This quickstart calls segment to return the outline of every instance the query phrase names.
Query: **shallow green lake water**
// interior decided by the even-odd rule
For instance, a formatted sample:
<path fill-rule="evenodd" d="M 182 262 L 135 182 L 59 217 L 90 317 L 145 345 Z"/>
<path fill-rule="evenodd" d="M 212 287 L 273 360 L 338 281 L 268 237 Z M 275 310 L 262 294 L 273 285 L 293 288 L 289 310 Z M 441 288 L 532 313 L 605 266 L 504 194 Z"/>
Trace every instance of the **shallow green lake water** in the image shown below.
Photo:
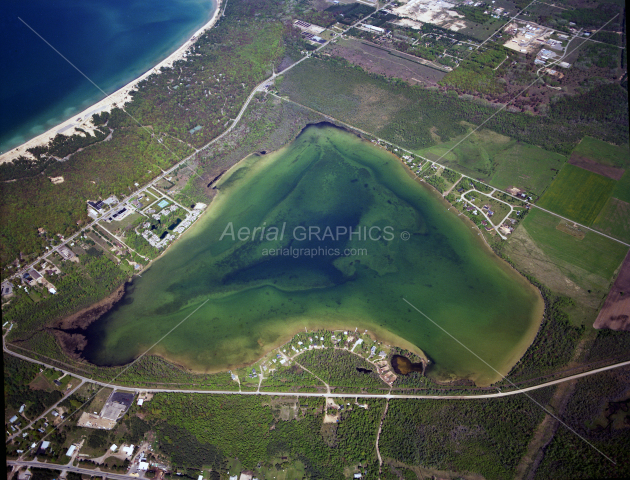
<path fill-rule="evenodd" d="M 119 305 L 89 328 L 85 358 L 100 365 L 125 364 L 167 334 L 153 352 L 198 371 L 216 371 L 250 363 L 304 328 L 365 328 L 386 342 L 424 351 L 434 363 L 430 373 L 438 377 L 467 377 L 485 385 L 499 376 L 402 300 L 410 302 L 503 374 L 517 361 L 535 336 L 542 314 L 542 301 L 535 290 L 485 246 L 475 230 L 451 212 L 435 194 L 416 182 L 394 156 L 345 131 L 322 125 L 308 127 L 292 144 L 270 155 L 248 157 L 227 173 L 219 184 L 220 193 L 198 223 L 135 281 Z"/>

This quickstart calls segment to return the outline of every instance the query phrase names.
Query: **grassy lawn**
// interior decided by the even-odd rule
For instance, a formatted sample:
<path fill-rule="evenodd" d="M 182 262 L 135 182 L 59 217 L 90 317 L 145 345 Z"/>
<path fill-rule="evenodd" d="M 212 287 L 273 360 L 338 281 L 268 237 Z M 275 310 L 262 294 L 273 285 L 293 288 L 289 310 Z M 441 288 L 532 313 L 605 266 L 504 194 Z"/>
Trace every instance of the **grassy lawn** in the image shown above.
<path fill-rule="evenodd" d="M 593 224 L 593 228 L 626 242 L 630 244 L 630 203 L 619 200 L 615 198 L 609 198 L 606 204 L 597 217 Z"/>
<path fill-rule="evenodd" d="M 588 171 L 566 163 L 560 172 L 538 203 L 542 207 L 548 209 L 558 214 L 588 226 L 592 224 L 610 196 L 616 184 L 615 180 Z"/>
<path fill-rule="evenodd" d="M 493 225 L 498 226 L 500 223 L 510 211 L 509 206 L 490 197 L 477 192 L 467 194 L 467 198 L 473 197 L 476 199 L 472 203 L 480 209 L 485 205 L 489 206 L 490 210 L 494 211 L 494 215 L 490 219 Z M 487 210 L 481 210 L 487 214 Z"/>
<path fill-rule="evenodd" d="M 110 224 L 110 228 L 116 230 L 123 230 L 127 227 L 131 225 L 135 222 L 141 217 L 145 218 L 141 214 L 137 213 L 133 213 L 119 221 L 114 221 Z"/>
<path fill-rule="evenodd" d="M 573 152 L 587 157 L 599 163 L 612 166 L 621 167 L 630 167 L 630 150 L 628 146 L 618 146 L 587 136 L 576 146 Z"/>
<path fill-rule="evenodd" d="M 52 391 L 55 387 L 51 380 L 50 382 L 47 377 L 42 374 L 38 374 L 33 381 L 29 382 L 29 387 L 34 390 L 39 390 Z"/>
<path fill-rule="evenodd" d="M 483 180 L 503 190 L 510 186 L 514 186 L 539 195 L 543 193 L 566 161 L 565 156 L 545 150 L 539 147 L 518 142 L 490 130 L 481 130 L 475 132 L 458 145 L 465 135 L 461 135 L 448 142 L 442 143 L 429 148 L 417 151 L 419 154 L 436 161 L 440 158 L 439 163 L 478 179 Z"/>
<path fill-rule="evenodd" d="M 299 461 L 288 463 L 285 459 L 284 461 L 280 458 L 277 457 L 270 462 L 275 466 L 268 468 L 263 467 L 259 470 L 263 475 L 265 479 L 286 480 L 301 480 L 305 475 L 304 465 Z M 277 465 L 281 468 L 278 470 L 275 465 Z"/>

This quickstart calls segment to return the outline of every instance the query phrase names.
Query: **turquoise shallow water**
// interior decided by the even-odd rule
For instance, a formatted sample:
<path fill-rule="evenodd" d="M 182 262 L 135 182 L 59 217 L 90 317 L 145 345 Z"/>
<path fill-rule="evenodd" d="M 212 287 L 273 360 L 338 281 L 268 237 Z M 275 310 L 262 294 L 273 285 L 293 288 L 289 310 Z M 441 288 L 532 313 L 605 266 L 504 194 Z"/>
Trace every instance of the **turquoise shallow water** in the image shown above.
<path fill-rule="evenodd" d="M 24 2 L 11 1 L 3 3 L 3 14 L 0 18 L 0 57 L 4 74 L 0 83 L 0 152 L 4 152 L 44 132 L 102 99 L 104 95 L 74 69 L 21 22 L 19 17 L 30 26 L 107 93 L 111 93 L 142 74 L 173 52 L 212 17 L 216 3 L 212 0 L 155 0 L 148 2 L 137 0 L 90 0 L 78 2 L 67 0 L 31 0 Z"/>
<path fill-rule="evenodd" d="M 307 128 L 294 142 L 273 155 L 249 157 L 228 173 L 218 186 L 221 192 L 201 221 L 135 282 L 119 306 L 89 328 L 86 358 L 98 364 L 122 364 L 130 360 L 186 319 L 160 343 L 155 352 L 199 370 L 212 371 L 252 362 L 302 328 L 329 327 L 365 328 L 386 341 L 421 348 L 435 363 L 431 373 L 439 377 L 464 376 L 485 384 L 498 376 L 402 300 L 407 299 L 501 372 L 516 362 L 533 338 L 541 317 L 541 301 L 533 288 L 520 276 L 500 262 L 462 220 L 446 210 L 445 204 L 411 178 L 396 158 L 349 133 L 325 125 Z"/>

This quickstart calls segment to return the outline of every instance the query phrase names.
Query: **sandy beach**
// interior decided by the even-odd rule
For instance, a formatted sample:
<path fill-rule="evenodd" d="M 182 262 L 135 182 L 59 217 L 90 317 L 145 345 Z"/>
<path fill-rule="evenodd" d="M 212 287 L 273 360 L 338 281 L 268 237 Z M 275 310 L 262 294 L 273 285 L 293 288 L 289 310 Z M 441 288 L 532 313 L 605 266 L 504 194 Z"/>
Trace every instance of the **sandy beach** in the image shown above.
<path fill-rule="evenodd" d="M 211 19 L 191 36 L 188 40 L 169 56 L 137 78 L 133 80 L 113 93 L 79 113 L 41 134 L 0 156 L 0 164 L 11 161 L 21 156 L 35 159 L 27 150 L 36 146 L 48 143 L 59 133 L 69 136 L 79 132 L 75 129 L 79 128 L 93 133 L 94 127 L 91 122 L 92 115 L 111 110 L 115 107 L 122 107 L 132 99 L 130 92 L 136 89 L 137 85 L 151 74 L 159 74 L 161 69 L 171 67 L 175 61 L 185 59 L 189 49 L 203 33 L 213 27 L 221 15 L 221 6 L 224 0 L 215 0 L 216 8 Z"/>

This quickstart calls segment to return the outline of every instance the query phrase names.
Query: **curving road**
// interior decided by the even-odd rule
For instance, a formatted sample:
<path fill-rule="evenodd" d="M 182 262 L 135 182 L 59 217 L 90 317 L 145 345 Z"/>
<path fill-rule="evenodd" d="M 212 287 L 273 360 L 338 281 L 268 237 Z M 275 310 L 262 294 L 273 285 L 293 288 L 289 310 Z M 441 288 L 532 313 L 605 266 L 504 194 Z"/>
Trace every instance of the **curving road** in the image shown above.
<path fill-rule="evenodd" d="M 309 397 L 351 398 L 420 399 L 447 400 L 463 400 L 499 398 L 521 394 L 610 370 L 623 367 L 630 366 L 630 361 L 625 361 L 573 375 L 531 386 L 510 391 L 487 394 L 459 395 L 414 395 L 404 394 L 348 393 L 310 392 L 246 391 L 206 390 L 132 387 L 105 382 L 85 377 L 44 362 L 38 361 L 12 351 L 7 348 L 5 340 L 6 332 L 3 338 L 3 349 L 5 353 L 26 361 L 62 371 L 84 382 L 90 382 L 100 386 L 126 390 L 126 391 L 156 393 L 177 393 L 247 395 L 274 396 Z"/>

